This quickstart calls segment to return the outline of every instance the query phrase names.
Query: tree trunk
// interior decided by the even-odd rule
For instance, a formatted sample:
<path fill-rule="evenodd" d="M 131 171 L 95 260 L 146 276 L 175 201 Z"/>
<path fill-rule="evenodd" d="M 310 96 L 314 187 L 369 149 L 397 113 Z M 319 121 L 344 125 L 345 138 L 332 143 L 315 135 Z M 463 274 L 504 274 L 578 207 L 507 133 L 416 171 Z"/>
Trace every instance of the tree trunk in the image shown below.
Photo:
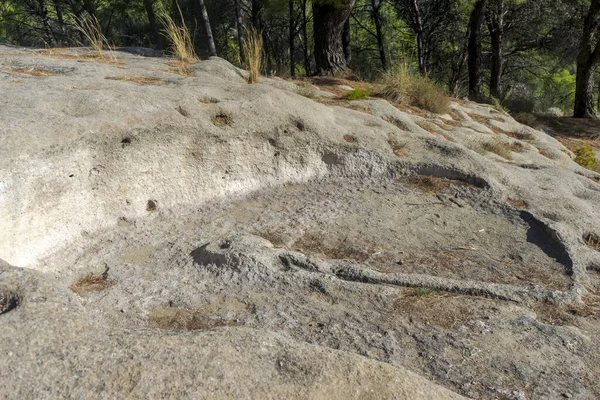
<path fill-rule="evenodd" d="M 334 4 L 326 3 L 322 1 L 313 0 L 313 19 L 314 29 L 316 73 L 320 75 L 335 75 L 346 71 L 346 62 L 342 40 L 342 35 L 344 27 L 354 5 L 356 0 L 340 0 Z"/>
<path fill-rule="evenodd" d="M 302 18 L 302 33 L 304 40 L 303 52 L 304 60 L 305 73 L 307 76 L 310 75 L 311 66 L 310 62 L 309 51 L 309 39 L 307 29 L 308 24 L 307 11 L 307 0 L 303 0 L 302 11 L 303 11 Z"/>
<path fill-rule="evenodd" d="M 56 43 L 56 38 L 54 32 L 51 27 L 50 22 L 50 18 L 49 18 L 47 6 L 45 0 L 38 0 L 38 5 L 39 9 L 37 11 L 42 23 L 48 41 L 51 47 L 55 47 Z"/>
<path fill-rule="evenodd" d="M 290 62 L 290 69 L 291 77 L 295 79 L 296 75 L 295 47 L 295 27 L 294 4 L 294 0 L 289 0 L 289 40 Z"/>
<path fill-rule="evenodd" d="M 59 25 L 60 31 L 60 39 L 57 44 L 60 45 L 65 45 L 65 44 L 68 40 L 68 39 L 64 17 L 62 6 L 59 0 L 53 0 L 53 3 Z"/>
<path fill-rule="evenodd" d="M 245 51 L 244 47 L 245 37 L 245 28 L 243 24 L 243 19 L 241 9 L 240 0 L 235 0 L 236 14 L 237 36 L 238 40 L 238 44 L 240 51 L 240 61 L 241 65 L 245 65 L 246 59 Z"/>
<path fill-rule="evenodd" d="M 593 43 L 594 39 L 598 34 L 598 29 L 600 14 L 600 0 L 592 0 L 589 11 L 585 19 L 583 33 L 580 41 L 579 52 L 577 60 L 576 91 L 575 97 L 574 118 L 592 118 L 596 116 L 594 105 L 593 91 L 594 75 L 600 61 L 600 40 L 596 39 L 596 44 Z"/>
<path fill-rule="evenodd" d="M 504 0 L 496 0 L 494 9 L 490 10 L 488 14 L 488 28 L 490 32 L 491 40 L 491 65 L 490 88 L 490 92 L 493 97 L 497 99 L 503 99 L 503 94 L 501 84 L 503 64 L 503 54 L 504 14 Z"/>
<path fill-rule="evenodd" d="M 200 15 L 200 19 L 204 27 L 207 38 L 209 53 L 210 56 L 217 56 L 217 53 L 209 18 L 205 5 L 204 0 L 197 0 L 197 4 L 199 8 Z"/>
<path fill-rule="evenodd" d="M 384 37 L 383 30 L 383 23 L 381 13 L 381 8 L 383 4 L 383 0 L 371 0 L 372 11 L 371 16 L 376 29 L 376 35 L 380 60 L 382 64 L 383 69 L 386 70 L 388 69 L 387 57 L 386 57 Z"/>
<path fill-rule="evenodd" d="M 483 83 L 482 60 L 482 26 L 485 19 L 485 13 L 488 0 L 477 0 L 477 1 L 471 14 L 469 27 L 470 31 L 468 53 L 469 87 L 469 96 L 472 101 L 484 101 L 485 96 Z"/>
<path fill-rule="evenodd" d="M 160 50 L 164 49 L 164 44 L 163 37 L 160 33 L 158 27 L 156 14 L 154 8 L 154 0 L 144 0 L 143 3 L 148 19 L 153 40 L 156 45 Z"/>
<path fill-rule="evenodd" d="M 351 42 L 350 20 L 349 16 L 344 24 L 342 36 L 342 43 L 344 51 L 344 57 L 346 62 L 346 66 L 350 65 L 352 59 Z"/>
<path fill-rule="evenodd" d="M 417 54 L 418 60 L 419 70 L 423 76 L 427 76 L 429 72 L 427 66 L 425 56 L 424 35 L 422 19 L 421 12 L 417 0 L 410 0 L 409 7 L 410 5 L 410 16 L 412 28 L 415 33 L 417 45 Z"/>

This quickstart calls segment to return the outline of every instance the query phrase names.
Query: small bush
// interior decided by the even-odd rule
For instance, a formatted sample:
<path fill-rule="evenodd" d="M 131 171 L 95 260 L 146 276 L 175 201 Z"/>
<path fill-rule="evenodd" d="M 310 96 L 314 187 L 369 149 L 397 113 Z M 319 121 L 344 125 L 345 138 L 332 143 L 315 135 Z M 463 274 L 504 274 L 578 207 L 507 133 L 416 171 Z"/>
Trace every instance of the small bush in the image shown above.
<path fill-rule="evenodd" d="M 546 112 L 547 115 L 557 117 L 563 117 L 564 115 L 564 114 L 563 110 L 557 107 L 550 107 Z"/>
<path fill-rule="evenodd" d="M 598 163 L 597 155 L 595 149 L 585 144 L 579 148 L 574 151 L 575 155 L 576 155 L 575 162 L 587 169 L 593 169 Z"/>
<path fill-rule="evenodd" d="M 521 112 L 517 114 L 516 113 L 515 120 L 522 124 L 535 128 L 536 127 L 538 123 L 537 118 L 533 114 L 526 112 Z"/>
<path fill-rule="evenodd" d="M 363 90 L 359 88 L 357 88 L 347 93 L 347 98 L 350 100 L 361 100 L 366 99 L 370 96 L 370 92 Z"/>
<path fill-rule="evenodd" d="M 195 52 L 191 34 L 184 22 L 181 27 L 174 21 L 172 17 L 165 13 L 160 16 L 160 18 L 164 26 L 164 35 L 171 43 L 173 54 L 180 62 L 185 63 L 197 62 L 198 58 Z M 183 22 L 184 20 L 182 12 L 178 5 L 179 12 L 182 20 Z"/>
<path fill-rule="evenodd" d="M 258 83 L 263 67 L 263 39 L 262 32 L 252 28 L 248 33 L 243 44 L 246 56 L 246 66 L 249 72 L 248 81 L 251 84 Z"/>
<path fill-rule="evenodd" d="M 400 65 L 385 72 L 382 78 L 382 90 L 381 95 L 394 103 L 407 103 L 412 88 L 413 78 L 407 66 L 405 65 Z"/>
<path fill-rule="evenodd" d="M 316 91 L 312 84 L 309 82 L 301 82 L 298 86 L 297 93 L 302 96 L 311 99 L 315 97 L 316 95 Z"/>
<path fill-rule="evenodd" d="M 412 105 L 438 114 L 446 114 L 450 112 L 450 103 L 449 99 L 441 89 L 430 79 L 417 74 L 412 74 L 407 65 L 405 65 L 388 70 L 384 75 L 382 81 L 383 90 L 381 94 L 392 102 Z"/>

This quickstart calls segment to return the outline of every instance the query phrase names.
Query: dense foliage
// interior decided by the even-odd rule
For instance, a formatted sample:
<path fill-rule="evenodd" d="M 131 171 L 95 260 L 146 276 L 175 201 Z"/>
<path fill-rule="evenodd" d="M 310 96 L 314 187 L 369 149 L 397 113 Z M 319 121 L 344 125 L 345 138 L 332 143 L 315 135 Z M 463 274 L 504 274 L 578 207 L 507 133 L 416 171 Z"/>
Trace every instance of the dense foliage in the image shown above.
<path fill-rule="evenodd" d="M 481 80 L 479 96 L 515 112 L 545 112 L 558 109 L 566 113 L 574 112 L 576 86 L 586 93 L 578 95 L 582 101 L 597 102 L 595 94 L 599 93 L 597 67 L 600 62 L 599 28 L 600 22 L 600 0 L 177 0 L 98 0 L 3 0 L 0 4 L 0 42 L 19 45 L 44 47 L 73 46 L 87 44 L 77 25 L 87 16 L 96 17 L 107 40 L 116 46 L 140 46 L 169 50 L 169 43 L 162 33 L 162 15 L 169 15 L 178 23 L 185 23 L 192 33 L 197 53 L 203 58 L 215 53 L 238 65 L 244 65 L 243 39 L 252 27 L 262 33 L 265 53 L 264 72 L 283 76 L 300 76 L 318 73 L 337 73 L 347 62 L 353 74 L 360 79 L 377 80 L 388 70 L 402 65 L 433 80 L 454 97 L 468 96 L 476 78 Z M 478 6 L 482 13 L 474 15 Z"/>

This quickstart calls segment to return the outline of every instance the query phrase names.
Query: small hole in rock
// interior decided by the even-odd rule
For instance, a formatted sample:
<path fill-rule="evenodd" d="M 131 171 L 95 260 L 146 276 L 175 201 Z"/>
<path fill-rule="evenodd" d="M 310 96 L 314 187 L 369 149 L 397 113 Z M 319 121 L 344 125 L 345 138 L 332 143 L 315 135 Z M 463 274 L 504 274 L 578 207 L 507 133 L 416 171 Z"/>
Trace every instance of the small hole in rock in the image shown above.
<path fill-rule="evenodd" d="M 69 178 L 73 178 L 74 176 L 74 174 L 70 174 L 69 177 Z"/>
<path fill-rule="evenodd" d="M 18 307 L 21 301 L 20 296 L 13 292 L 0 289 L 0 315 L 11 311 Z"/>
<path fill-rule="evenodd" d="M 148 200 L 146 210 L 150 212 L 152 212 L 156 210 L 157 208 L 157 202 L 154 200 Z"/>

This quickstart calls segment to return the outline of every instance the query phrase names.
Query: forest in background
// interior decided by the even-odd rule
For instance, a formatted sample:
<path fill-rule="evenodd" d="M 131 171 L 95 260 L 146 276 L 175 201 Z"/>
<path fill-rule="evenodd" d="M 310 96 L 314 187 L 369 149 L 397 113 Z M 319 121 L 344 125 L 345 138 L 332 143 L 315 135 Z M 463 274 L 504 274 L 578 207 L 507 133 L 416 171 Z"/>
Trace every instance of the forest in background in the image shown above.
<path fill-rule="evenodd" d="M 434 81 L 454 97 L 465 97 L 484 102 L 496 102 L 512 112 L 530 112 L 595 117 L 600 101 L 600 74 L 596 71 L 600 60 L 600 0 L 108 0 L 0 0 L 0 42 L 17 45 L 43 47 L 68 47 L 86 44 L 78 25 L 87 16 L 96 17 L 107 40 L 117 47 L 140 46 L 169 51 L 170 44 L 163 34 L 162 15 L 169 15 L 178 23 L 186 25 L 192 33 L 197 53 L 203 58 L 217 55 L 243 67 L 245 55 L 241 44 L 249 30 L 254 29 L 262 33 L 265 59 L 263 73 L 287 77 L 351 73 L 355 78 L 374 81 L 386 71 L 401 64 Z"/>

